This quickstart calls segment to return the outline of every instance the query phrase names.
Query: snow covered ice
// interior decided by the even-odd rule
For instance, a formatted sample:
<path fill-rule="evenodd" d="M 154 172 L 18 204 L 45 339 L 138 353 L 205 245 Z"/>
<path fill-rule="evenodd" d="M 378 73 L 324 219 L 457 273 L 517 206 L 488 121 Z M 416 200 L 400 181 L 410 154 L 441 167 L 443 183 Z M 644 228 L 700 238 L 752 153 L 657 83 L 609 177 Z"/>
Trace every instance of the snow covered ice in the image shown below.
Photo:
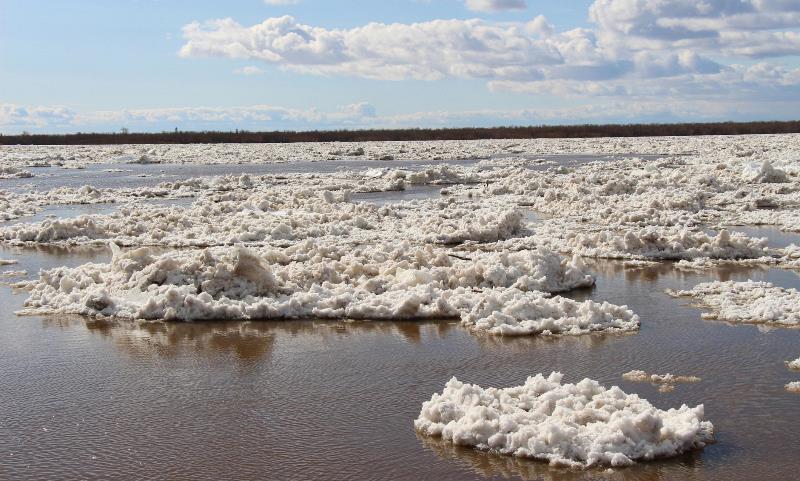
<path fill-rule="evenodd" d="M 691 408 L 684 405 L 676 409 L 660 410 L 635 394 L 627 394 L 617 387 L 605 388 L 596 381 L 585 379 L 575 384 L 562 383 L 562 375 L 555 372 L 546 377 L 540 374 L 528 378 L 524 385 L 505 388 L 486 388 L 452 379 L 445 386 L 443 392 L 433 394 L 430 400 L 423 403 L 419 416 L 413 424 L 423 435 L 439 437 L 455 444 L 493 451 L 502 454 L 538 459 L 557 465 L 574 467 L 627 466 L 639 461 L 645 461 L 673 456 L 702 447 L 713 440 L 713 425 L 704 419 L 703 405 Z"/>

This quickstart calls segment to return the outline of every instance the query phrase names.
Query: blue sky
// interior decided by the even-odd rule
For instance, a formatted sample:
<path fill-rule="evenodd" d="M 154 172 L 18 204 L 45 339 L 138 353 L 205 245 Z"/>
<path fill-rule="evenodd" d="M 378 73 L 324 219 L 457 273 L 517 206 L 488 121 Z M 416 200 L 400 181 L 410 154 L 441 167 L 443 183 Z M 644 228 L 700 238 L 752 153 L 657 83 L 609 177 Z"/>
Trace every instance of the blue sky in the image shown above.
<path fill-rule="evenodd" d="M 186 129 L 283 129 L 448 126 L 611 122 L 779 119 L 795 118 L 800 97 L 800 2 L 789 0 L 604 0 L 559 2 L 534 0 L 390 0 L 382 2 L 347 0 L 242 0 L 234 2 L 173 0 L 58 1 L 32 0 L 0 0 L 0 132 L 52 132 Z"/>

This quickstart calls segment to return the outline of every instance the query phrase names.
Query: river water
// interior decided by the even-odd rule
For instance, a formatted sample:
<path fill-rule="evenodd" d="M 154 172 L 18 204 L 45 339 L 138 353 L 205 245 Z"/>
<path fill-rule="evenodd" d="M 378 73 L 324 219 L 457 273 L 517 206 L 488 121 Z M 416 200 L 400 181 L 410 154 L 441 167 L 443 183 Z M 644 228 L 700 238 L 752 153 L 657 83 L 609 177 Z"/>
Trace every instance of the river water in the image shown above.
<path fill-rule="evenodd" d="M 594 261 L 598 286 L 566 294 L 577 299 L 596 299 L 629 306 L 642 317 L 641 331 L 626 335 L 593 335 L 562 339 L 504 338 L 471 334 L 454 322 L 318 322 L 313 320 L 284 322 L 149 323 L 93 321 L 77 317 L 17 317 L 13 312 L 23 304 L 26 294 L 0 286 L 0 479 L 410 479 L 587 479 L 658 480 L 798 479 L 796 454 L 800 439 L 800 395 L 784 391 L 783 385 L 800 377 L 787 369 L 783 362 L 800 356 L 800 330 L 772 329 L 701 320 L 701 311 L 664 293 L 665 288 L 687 288 L 709 280 L 767 280 L 781 286 L 800 288 L 800 277 L 793 271 L 763 268 L 680 271 L 668 263 L 657 267 L 632 269 L 610 261 Z M 558 370 L 572 383 L 586 376 L 640 395 L 661 409 L 703 403 L 716 429 L 717 443 L 692 454 L 608 472 L 559 470 L 538 462 L 478 452 L 418 436 L 412 426 L 422 404 L 452 376 L 487 387 L 519 385 L 530 375 Z M 106 249 L 28 249 L 0 246 L 0 257 L 20 261 L 1 270 L 26 270 L 32 277 L 41 268 L 107 261 L 111 255 Z M 698 376 L 703 380 L 661 393 L 655 385 L 624 381 L 620 375 L 632 369 Z"/>

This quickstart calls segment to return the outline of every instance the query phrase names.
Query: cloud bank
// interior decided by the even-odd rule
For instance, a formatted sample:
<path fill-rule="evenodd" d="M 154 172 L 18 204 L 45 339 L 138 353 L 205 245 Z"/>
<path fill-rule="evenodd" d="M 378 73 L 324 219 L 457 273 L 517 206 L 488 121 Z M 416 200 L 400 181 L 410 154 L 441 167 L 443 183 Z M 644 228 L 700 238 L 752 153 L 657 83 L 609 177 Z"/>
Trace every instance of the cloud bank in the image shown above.
<path fill-rule="evenodd" d="M 229 18 L 189 24 L 183 27 L 184 43 L 179 53 L 182 57 L 222 57 L 262 61 L 287 70 L 315 75 L 356 77 L 380 80 L 437 80 L 447 78 L 485 79 L 490 89 L 569 96 L 690 96 L 726 92 L 731 97 L 745 92 L 758 100 L 797 92 L 800 71 L 781 60 L 800 55 L 800 1 L 785 0 L 596 0 L 587 11 L 594 28 L 580 28 L 559 32 L 541 15 L 528 22 L 502 23 L 478 19 L 460 20 L 438 20 L 407 24 L 372 23 L 349 29 L 332 29 L 304 24 L 289 16 L 270 18 L 253 26 L 244 26 Z M 468 0 L 469 8 L 486 11 L 526 7 L 524 2 L 513 0 Z"/>

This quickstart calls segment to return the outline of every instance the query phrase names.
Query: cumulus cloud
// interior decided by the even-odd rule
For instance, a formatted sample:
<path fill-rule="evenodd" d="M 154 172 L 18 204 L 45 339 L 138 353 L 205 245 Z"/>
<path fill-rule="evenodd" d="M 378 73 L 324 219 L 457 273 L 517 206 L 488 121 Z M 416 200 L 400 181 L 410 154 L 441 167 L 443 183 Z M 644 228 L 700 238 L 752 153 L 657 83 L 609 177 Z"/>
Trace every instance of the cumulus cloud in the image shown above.
<path fill-rule="evenodd" d="M 562 55 L 549 40 L 528 35 L 524 25 L 491 24 L 480 20 L 440 20 L 410 24 L 392 24 L 372 23 L 352 29 L 329 29 L 302 24 L 289 16 L 268 19 L 251 27 L 242 26 L 230 18 L 186 25 L 182 30 L 186 41 L 179 52 L 182 57 L 214 56 L 263 61 L 279 65 L 286 69 L 322 75 L 348 75 L 374 79 L 415 79 L 432 80 L 447 77 L 478 78 L 493 78 L 511 75 L 537 76 L 539 66 L 563 63 Z"/>
<path fill-rule="evenodd" d="M 800 40 L 797 30 L 800 25 L 800 2 L 792 0 L 608 0 L 595 0 L 589 10 L 590 19 L 598 26 L 597 31 L 605 42 L 619 49 L 647 49 L 662 50 L 676 47 L 688 48 L 721 54 L 759 58 L 800 54 Z"/>
<path fill-rule="evenodd" d="M 800 56 L 800 0 L 595 0 L 588 10 L 591 27 L 559 31 L 541 14 L 527 21 L 498 22 L 476 19 L 387 24 L 375 23 L 348 29 L 332 29 L 304 24 L 288 16 L 268 19 L 257 25 L 243 26 L 230 18 L 186 25 L 183 31 L 185 42 L 179 54 L 185 57 L 213 56 L 262 61 L 291 71 L 328 76 L 350 76 L 383 80 L 463 78 L 485 80 L 490 90 L 584 99 L 605 99 L 606 104 L 618 99 L 652 105 L 694 102 L 708 111 L 724 112 L 723 102 L 743 108 L 743 102 L 750 102 L 747 111 L 759 111 L 757 103 L 797 97 L 799 72 L 787 58 Z M 524 0 L 464 0 L 472 10 L 489 11 L 524 8 Z"/>
<path fill-rule="evenodd" d="M 0 127 L 5 126 L 7 127 L 12 126 L 19 130 L 49 127 L 58 127 L 68 125 L 74 122 L 76 113 L 70 109 L 58 106 L 39 106 L 29 107 L 12 104 L 4 104 L 0 103 Z"/>

